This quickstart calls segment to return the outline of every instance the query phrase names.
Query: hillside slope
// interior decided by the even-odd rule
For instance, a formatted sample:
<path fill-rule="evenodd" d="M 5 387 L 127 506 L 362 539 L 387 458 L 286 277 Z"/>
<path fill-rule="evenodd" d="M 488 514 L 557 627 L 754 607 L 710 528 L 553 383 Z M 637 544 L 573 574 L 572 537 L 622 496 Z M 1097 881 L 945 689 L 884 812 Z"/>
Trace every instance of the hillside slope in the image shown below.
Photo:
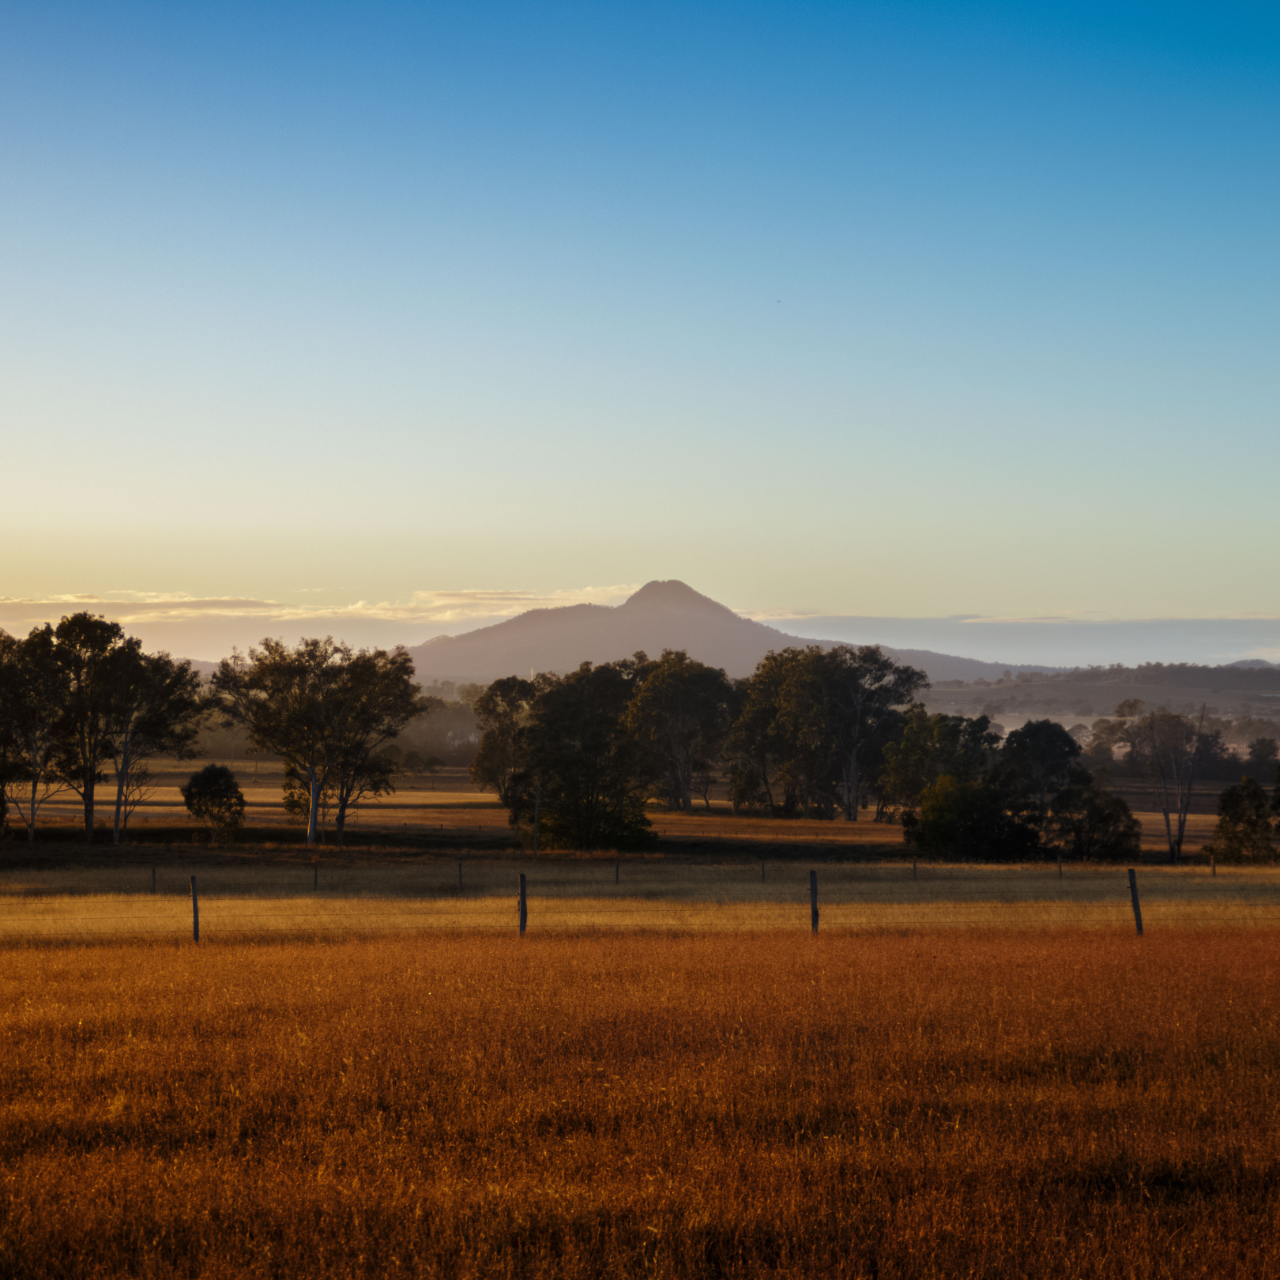
<path fill-rule="evenodd" d="M 509 620 L 457 636 L 439 637 L 411 649 L 419 679 L 487 682 L 506 675 L 548 671 L 564 673 L 587 661 L 598 664 L 627 657 L 640 649 L 655 657 L 665 649 L 682 649 L 701 662 L 724 669 L 731 677 L 747 676 L 769 650 L 832 642 L 804 639 L 745 618 L 678 581 L 651 581 L 617 608 L 587 604 L 529 611 Z M 923 651 L 886 649 L 895 659 L 924 669 L 933 681 L 1000 677 L 1006 665 Z"/>

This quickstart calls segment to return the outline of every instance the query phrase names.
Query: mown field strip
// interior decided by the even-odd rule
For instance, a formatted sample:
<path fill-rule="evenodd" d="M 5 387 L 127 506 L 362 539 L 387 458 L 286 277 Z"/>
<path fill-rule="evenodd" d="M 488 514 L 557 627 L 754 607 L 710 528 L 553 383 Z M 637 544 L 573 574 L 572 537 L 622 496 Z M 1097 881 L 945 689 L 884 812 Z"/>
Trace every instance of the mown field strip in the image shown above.
<path fill-rule="evenodd" d="M 396 934 L 445 930 L 513 932 L 517 929 L 516 895 L 422 899 L 354 897 L 203 897 L 199 903 L 200 939 L 206 943 L 255 937 Z M 665 901 L 639 897 L 530 897 L 528 927 L 531 933 L 590 931 L 704 933 L 809 932 L 809 902 Z M 1134 930 L 1132 913 L 1128 901 L 933 901 L 913 902 L 831 902 L 820 906 L 820 932 L 949 928 Z M 81 895 L 0 899 L 0 942 L 150 938 L 181 942 L 193 939 L 193 915 L 190 899 L 133 895 Z M 1242 901 L 1211 902 L 1165 899 L 1144 906 L 1144 928 L 1280 928 L 1280 906 Z"/>

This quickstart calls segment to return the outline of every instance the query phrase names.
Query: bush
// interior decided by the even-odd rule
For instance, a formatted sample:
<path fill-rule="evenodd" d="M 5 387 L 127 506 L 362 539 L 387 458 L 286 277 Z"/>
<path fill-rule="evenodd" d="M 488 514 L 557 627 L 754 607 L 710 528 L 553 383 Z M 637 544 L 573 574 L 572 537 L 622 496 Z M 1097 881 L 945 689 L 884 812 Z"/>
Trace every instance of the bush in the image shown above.
<path fill-rule="evenodd" d="M 232 838 L 243 823 L 245 800 L 232 771 L 224 765 L 211 764 L 192 775 L 189 782 L 179 789 L 189 812 L 208 827 L 212 838 L 222 840 Z"/>
<path fill-rule="evenodd" d="M 1204 851 L 1224 862 L 1240 862 L 1272 859 L 1275 854 L 1270 804 L 1264 788 L 1252 777 L 1243 777 L 1240 783 L 1226 789 L 1219 795 L 1218 806 L 1219 820 L 1211 842 Z"/>
<path fill-rule="evenodd" d="M 1064 855 L 1072 858 L 1117 861 L 1136 859 L 1140 851 L 1141 826 L 1123 798 L 1087 784 L 1066 788 L 1053 802 L 1051 827 L 1056 842 L 1062 847 Z"/>
<path fill-rule="evenodd" d="M 1033 856 L 1039 847 L 1038 832 L 1009 815 L 1003 793 L 995 787 L 975 782 L 963 782 L 945 774 L 922 794 L 919 813 L 906 832 L 907 838 L 921 850 L 939 856 L 978 860 L 1015 861 Z"/>

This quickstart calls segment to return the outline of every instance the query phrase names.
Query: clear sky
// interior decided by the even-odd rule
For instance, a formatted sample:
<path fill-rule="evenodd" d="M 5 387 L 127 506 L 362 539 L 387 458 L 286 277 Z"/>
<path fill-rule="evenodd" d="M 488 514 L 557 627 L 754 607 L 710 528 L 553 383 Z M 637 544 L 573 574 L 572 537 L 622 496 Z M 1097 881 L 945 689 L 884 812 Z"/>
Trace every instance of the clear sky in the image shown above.
<path fill-rule="evenodd" d="M 378 617 L 416 639 L 536 602 L 617 598 L 646 579 L 676 577 L 743 611 L 845 615 L 1121 618 L 1280 616 L 1280 10 L 1273 4 L 698 3 L 68 3 L 0 4 L 0 426 L 4 441 L 0 592 L 13 619 L 72 598 L 127 600 L 179 615 Z"/>

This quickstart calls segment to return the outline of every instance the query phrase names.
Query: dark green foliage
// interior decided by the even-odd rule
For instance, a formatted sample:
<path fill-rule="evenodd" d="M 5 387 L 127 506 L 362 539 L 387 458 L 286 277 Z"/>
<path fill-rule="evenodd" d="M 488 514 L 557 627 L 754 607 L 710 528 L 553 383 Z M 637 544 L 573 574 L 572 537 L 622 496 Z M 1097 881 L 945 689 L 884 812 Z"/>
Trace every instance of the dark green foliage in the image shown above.
<path fill-rule="evenodd" d="M 1272 859 L 1276 851 L 1273 835 L 1272 808 L 1264 789 L 1254 778 L 1244 777 L 1239 783 L 1224 790 L 1219 797 L 1217 809 L 1219 817 L 1213 838 L 1205 850 L 1221 862 L 1246 862 Z"/>
<path fill-rule="evenodd" d="M 536 692 L 534 683 L 512 675 L 495 681 L 473 698 L 472 706 L 482 732 L 481 742 L 471 765 L 471 780 L 484 789 L 494 791 L 503 805 L 510 808 L 513 782 L 519 770 L 518 734 L 527 720 Z"/>
<path fill-rule="evenodd" d="M 904 813 L 913 813 L 918 809 L 922 796 L 941 776 L 948 775 L 960 781 L 974 781 L 984 775 L 999 745 L 999 736 L 991 731 L 989 720 L 985 715 L 972 720 L 961 716 L 928 713 L 924 707 L 916 705 L 908 709 L 901 719 L 896 736 L 884 746 L 880 783 L 888 802 Z"/>
<path fill-rule="evenodd" d="M 1249 742 L 1247 757 L 1250 774 L 1264 785 L 1280 782 L 1277 772 L 1277 760 L 1280 755 L 1280 744 L 1275 737 L 1261 736 Z"/>
<path fill-rule="evenodd" d="M 520 768 L 510 788 L 509 808 L 513 824 L 530 831 L 536 806 L 539 812 L 540 844 L 546 848 L 630 850 L 651 847 L 655 841 L 643 809 L 654 780 L 652 755 L 626 730 L 627 713 L 634 689 L 636 663 L 627 661 L 593 667 L 589 662 L 565 677 L 541 676 L 527 725 L 519 731 L 517 747 Z"/>
<path fill-rule="evenodd" d="M 1004 791 L 1007 804 L 1026 823 L 1039 831 L 1044 831 L 1053 798 L 1073 781 L 1073 767 L 1082 753 L 1082 748 L 1061 724 L 1048 719 L 1029 722 L 1009 734 L 1000 752 L 993 779 Z"/>
<path fill-rule="evenodd" d="M 419 697 L 410 656 L 405 649 L 356 651 L 331 639 L 303 639 L 293 650 L 270 637 L 246 657 L 237 653 L 221 663 L 213 681 L 228 721 L 243 725 L 258 749 L 280 756 L 294 773 L 294 790 L 303 789 L 307 798 L 308 844 L 318 842 L 320 817 L 326 791 L 334 797 L 336 833 L 341 844 L 347 808 L 363 795 L 388 790 L 392 773 L 375 759 L 415 717 L 441 705 L 439 699 Z"/>
<path fill-rule="evenodd" d="M 731 793 L 737 805 L 767 803 L 775 812 L 831 818 L 839 811 L 851 821 L 870 795 L 877 793 L 886 747 L 901 722 L 902 710 L 927 683 L 924 673 L 891 661 L 877 646 L 812 646 L 768 653 L 751 678 L 738 686 L 739 713 L 729 738 Z"/>
<path fill-rule="evenodd" d="M 233 772 L 226 765 L 210 764 L 193 775 L 180 791 L 189 812 L 208 827 L 212 838 L 221 840 L 232 838 L 242 824 L 245 808 L 245 800 Z"/>
<path fill-rule="evenodd" d="M 1086 771 L 1079 769 L 1073 779 L 1052 801 L 1049 834 L 1067 857 L 1080 860 L 1122 861 L 1139 858 L 1141 826 L 1123 798 L 1097 788 Z"/>
<path fill-rule="evenodd" d="M 670 807 L 692 812 L 695 777 L 707 775 L 713 761 L 719 756 L 729 725 L 735 694 L 724 672 L 690 659 L 683 651 L 665 650 L 658 661 L 648 661 L 642 653 L 635 656 L 634 679 L 635 689 L 627 708 L 626 725 L 628 733 L 652 755 L 654 768 Z"/>
<path fill-rule="evenodd" d="M 186 760 L 196 755 L 193 744 L 209 706 L 191 662 L 177 662 L 166 653 L 145 654 L 132 642 L 118 648 L 113 656 L 109 715 L 110 753 L 115 770 L 116 794 L 113 840 L 119 843 L 125 831 L 130 810 L 130 796 L 136 797 L 147 773 L 145 761 L 160 754 Z"/>
<path fill-rule="evenodd" d="M 81 798 L 86 842 L 93 839 L 96 786 L 105 779 L 100 767 L 111 757 L 114 703 L 123 668 L 136 663 L 141 651 L 140 640 L 126 637 L 119 624 L 85 612 L 64 617 L 53 630 L 55 659 L 65 675 L 66 685 L 61 711 L 61 730 L 57 758 L 57 772 Z"/>
<path fill-rule="evenodd" d="M 907 827 L 908 839 L 922 851 L 936 857 L 989 861 L 1018 861 L 1035 855 L 1039 844 L 1038 832 L 1009 813 L 1003 795 L 999 789 L 983 781 L 963 781 L 944 775 L 924 791 L 920 800 L 919 813 Z"/>

